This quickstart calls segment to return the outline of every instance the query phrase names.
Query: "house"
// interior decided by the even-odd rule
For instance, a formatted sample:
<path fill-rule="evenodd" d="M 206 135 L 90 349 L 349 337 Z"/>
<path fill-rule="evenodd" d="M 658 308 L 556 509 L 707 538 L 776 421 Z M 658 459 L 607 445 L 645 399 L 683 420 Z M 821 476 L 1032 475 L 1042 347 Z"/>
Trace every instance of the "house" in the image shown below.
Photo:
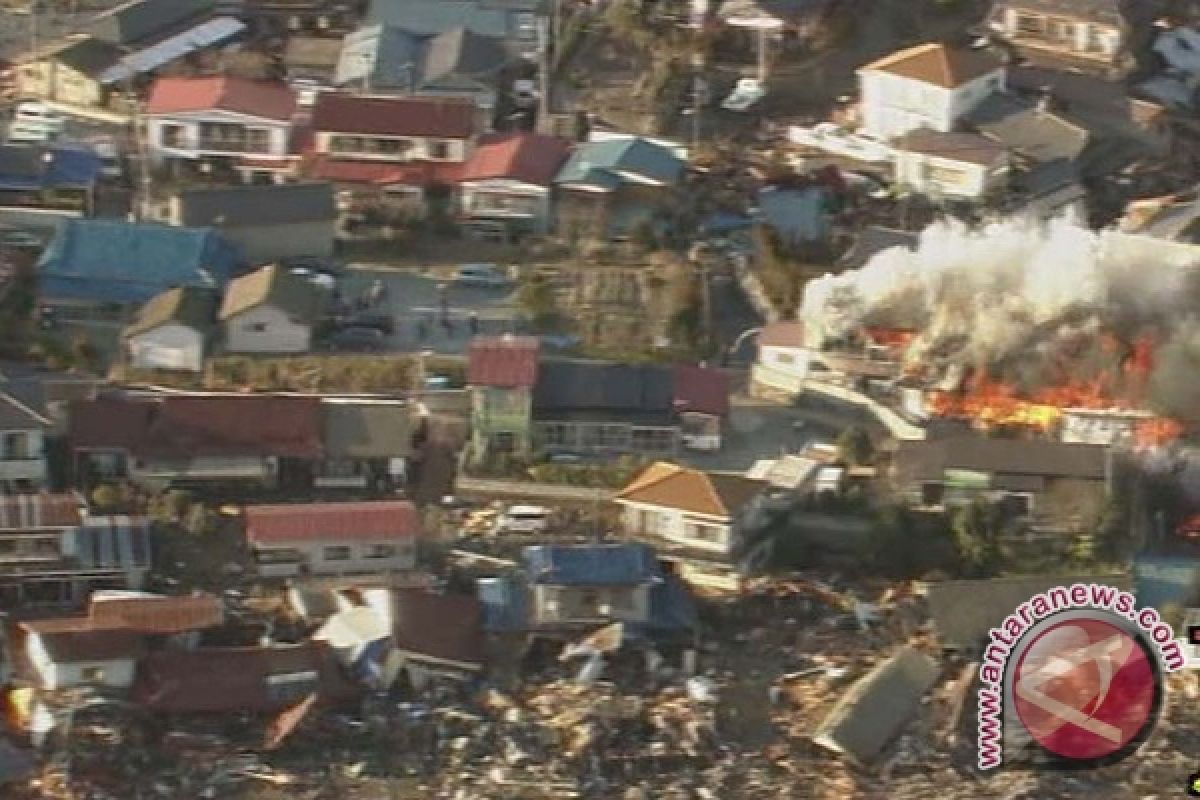
<path fill-rule="evenodd" d="M 794 247 L 825 241 L 829 236 L 831 227 L 829 219 L 832 199 L 826 188 L 815 186 L 795 190 L 784 186 L 766 186 L 758 191 L 756 199 L 763 223 L 776 233 L 783 244 Z"/>
<path fill-rule="evenodd" d="M 300 644 L 273 644 L 249 647 L 204 647 L 191 650 L 167 649 L 148 654 L 140 663 L 130 697 L 133 702 L 148 711 L 169 714 L 275 713 L 296 706 L 315 694 L 319 702 L 336 703 L 353 699 L 357 693 L 354 687 L 343 675 L 335 654 L 327 643 L 311 640 Z"/>
<path fill-rule="evenodd" d="M 54 42 L 27 56 L 16 68 L 17 91 L 23 96 L 84 107 L 102 107 L 108 104 L 110 87 L 100 81 L 99 76 L 120 61 L 122 52 L 119 46 L 95 38 L 85 33 L 76 33 Z"/>
<path fill-rule="evenodd" d="M 225 618 L 223 603 L 219 597 L 198 591 L 189 595 L 172 596 L 156 595 L 139 592 L 111 591 L 96 591 L 90 596 L 87 617 L 93 627 L 136 632 L 147 637 L 178 637 L 223 625 Z"/>
<path fill-rule="evenodd" d="M 333 575 L 383 575 L 414 570 L 416 563 L 416 543 L 421 534 L 421 519 L 414 506 L 406 501 L 380 501 L 281 505 L 247 506 L 244 511 L 246 540 L 253 550 L 260 574 L 267 578 Z"/>
<path fill-rule="evenodd" d="M 518 458 L 529 453 L 532 443 L 533 390 L 537 380 L 539 344 L 537 337 L 474 337 L 468 347 L 467 382 L 471 395 L 471 458 L 478 463 L 486 462 L 493 454 L 510 454 Z"/>
<path fill-rule="evenodd" d="M 535 57 L 538 51 L 538 19 L 545 16 L 544 7 L 536 0 L 371 0 L 364 21 L 369 25 L 389 25 L 419 36 L 430 37 L 460 28 L 474 35 L 504 40 L 508 49 L 517 55 L 526 58 Z"/>
<path fill-rule="evenodd" d="M 364 96 L 326 92 L 317 98 L 312 117 L 313 148 L 303 170 L 311 179 L 332 181 L 343 190 L 348 207 L 389 206 L 423 214 L 431 191 L 452 186 L 466 160 L 470 157 L 479 121 L 475 107 L 466 100 L 447 98 Z"/>
<path fill-rule="evenodd" d="M 87 33 L 99 40 L 115 46 L 130 49 L 138 49 L 164 40 L 177 33 L 190 30 L 193 26 L 211 16 L 215 7 L 213 0 L 133 0 L 108 9 L 90 18 L 85 27 Z"/>
<path fill-rule="evenodd" d="M 392 625 L 394 648 L 403 658 L 411 679 L 418 686 L 422 672 L 454 677 L 478 675 L 484 666 L 483 606 L 475 596 L 441 594 L 419 589 L 399 589 L 394 592 Z"/>
<path fill-rule="evenodd" d="M 709 452 L 719 450 L 722 442 L 722 424 L 730 412 L 730 376 L 724 371 L 704 365 L 674 365 L 673 372 L 674 397 L 673 404 L 681 425 L 681 443 L 687 449 Z"/>
<path fill-rule="evenodd" d="M 10 394 L 0 391 L 0 490 L 6 492 L 35 490 L 47 484 L 46 437 L 52 425 L 51 420 L 26 405 Z"/>
<path fill-rule="evenodd" d="M 955 130 L 960 120 L 991 94 L 1003 88 L 1006 73 L 999 61 L 984 52 L 953 49 L 943 44 L 927 43 L 893 53 L 858 69 L 861 100 L 860 114 L 863 133 L 885 141 L 922 127 L 945 133 Z"/>
<path fill-rule="evenodd" d="M 147 522 L 144 518 L 121 515 L 112 516 L 91 514 L 77 495 L 41 493 L 0 497 L 0 610 L 77 605 L 96 589 L 113 588 L 139 589 L 149 568 L 151 559 L 151 541 Z"/>
<path fill-rule="evenodd" d="M 57 690 L 86 686 L 112 690 L 127 690 L 133 685 L 137 661 L 143 651 L 142 636 L 132 631 L 93 627 L 88 619 L 69 618 L 63 619 L 29 620 L 19 624 L 19 643 L 30 668 L 30 678 L 38 689 Z"/>
<path fill-rule="evenodd" d="M 0 391 L 10 396 L 38 415 L 50 421 L 50 425 L 45 431 L 46 437 L 55 438 L 65 435 L 67 428 L 67 414 L 70 402 L 88 399 L 94 396 L 96 387 L 101 381 L 95 376 L 80 372 L 69 373 L 55 371 L 21 362 L 0 362 Z M 60 475 L 52 475 L 52 480 L 65 483 L 67 477 Z"/>
<path fill-rule="evenodd" d="M 217 293 L 209 289 L 194 287 L 176 287 L 155 296 L 142 306 L 133 322 L 124 329 L 123 338 L 130 365 L 138 369 L 163 369 L 201 372 L 204 367 L 204 359 L 214 330 L 218 299 Z"/>
<path fill-rule="evenodd" d="M 236 353 L 303 353 L 311 350 L 314 329 L 325 304 L 325 289 L 275 263 L 231 281 L 218 312 L 224 335 L 225 351 Z"/>
<path fill-rule="evenodd" d="M 798 395 L 803 390 L 809 367 L 809 352 L 805 345 L 805 332 L 804 323 L 799 321 L 779 321 L 764 326 L 758 336 L 758 354 L 751 373 L 751 386 L 756 394 L 780 394 L 788 396 Z"/>
<path fill-rule="evenodd" d="M 415 94 L 423 60 L 426 37 L 389 25 L 377 24 L 363 27 L 348 34 L 343 38 L 332 85 L 343 89 L 382 94 Z"/>
<path fill-rule="evenodd" d="M 324 457 L 314 469 L 314 489 L 369 489 L 375 491 L 386 491 L 405 483 L 408 467 L 408 460 L 413 454 L 413 437 L 416 430 L 413 406 L 406 401 L 380 398 L 355 398 L 321 397 Z"/>
<path fill-rule="evenodd" d="M 686 170 L 686 161 L 670 148 L 641 137 L 629 136 L 579 144 L 554 179 L 558 205 L 556 226 L 563 231 L 577 229 L 590 235 L 604 238 L 625 237 L 640 223 L 653 220 L 655 214 L 669 207 Z"/>
<path fill-rule="evenodd" d="M 148 486 L 231 484 L 310 489 L 312 464 L 323 458 L 321 406 L 317 397 L 276 395 L 201 393 L 156 394 L 114 393 L 71 404 L 68 440 L 78 481 L 84 486 L 125 477 Z"/>
<path fill-rule="evenodd" d="M 650 595 L 652 588 L 665 580 L 652 548 L 639 544 L 600 544 L 585 546 L 546 545 L 526 547 L 522 555 L 522 566 L 532 589 L 531 622 L 536 627 L 590 627 L 618 620 L 635 624 L 647 621 L 650 616 Z"/>
<path fill-rule="evenodd" d="M 343 44 L 343 39 L 317 36 L 293 35 L 288 36 L 283 56 L 283 63 L 289 82 L 294 85 L 298 81 L 309 82 L 321 87 L 329 87 L 333 86 Z"/>
<path fill-rule="evenodd" d="M 143 114 L 146 127 L 146 144 L 150 157 L 161 162 L 207 162 L 232 168 L 244 160 L 283 162 L 288 158 L 292 119 L 296 108 L 295 92 L 285 84 L 254 81 L 231 76 L 209 77 L 162 77 L 152 85 Z"/>
<path fill-rule="evenodd" d="M 507 237 L 529 232 L 543 234 L 550 226 L 553 181 L 568 156 L 570 144 L 565 140 L 556 137 L 527 133 L 516 133 L 482 140 L 464 166 L 457 185 L 465 226 L 486 232 L 499 230 Z"/>
<path fill-rule="evenodd" d="M 65 222 L 40 258 L 38 265 L 40 295 L 44 304 L 100 306 L 106 304 L 132 305 L 143 303 L 171 287 L 184 286 L 213 289 L 222 289 L 240 261 L 238 252 L 216 232 L 210 229 L 179 228 L 153 223 L 137 223 L 100 219 L 73 219 Z"/>
<path fill-rule="evenodd" d="M 654 547 L 663 559 L 676 565 L 675 573 L 690 584 L 737 591 L 745 577 L 764 565 L 770 553 L 771 541 L 756 538 L 761 521 L 759 501 L 767 487 L 765 482 L 734 474 L 710 473 L 659 461 L 650 466 L 616 494 L 614 501 L 620 509 L 623 530 L 628 535 Z"/>
<path fill-rule="evenodd" d="M 981 135 L 962 132 L 945 133 L 926 128 L 917 128 L 894 139 L 896 183 L 909 190 L 936 198 L 973 201 L 980 201 L 1006 188 L 1009 175 L 1009 155 L 1004 145 Z"/>
<path fill-rule="evenodd" d="M 988 32 L 1000 39 L 1022 58 L 1078 68 L 1089 68 L 1115 74 L 1132 34 L 1131 20 L 1127 18 L 1122 0 L 996 0 L 986 21 Z"/>
<path fill-rule="evenodd" d="M 89 216 L 95 212 L 95 190 L 102 171 L 102 162 L 93 150 L 80 146 L 62 145 L 0 144 L 0 220 L 10 225 L 51 232 L 61 220 Z"/>
<path fill-rule="evenodd" d="M 227 241 L 239 248 L 246 261 L 252 264 L 262 264 L 300 256 L 328 257 L 333 255 L 338 216 L 333 187 L 328 183 L 289 183 L 285 184 L 194 188 L 178 190 L 166 201 L 160 220 L 176 226 L 217 229 Z"/>
<path fill-rule="evenodd" d="M 1015 515 L 1032 521 L 1035 525 L 1053 530 L 1077 524 L 1088 508 L 1100 503 L 1107 497 L 1112 468 L 1110 450 L 1102 445 L 994 438 L 973 434 L 918 441 L 900 441 L 893 460 L 893 479 L 897 489 L 925 507 L 950 508 L 981 498 L 1004 505 Z"/>

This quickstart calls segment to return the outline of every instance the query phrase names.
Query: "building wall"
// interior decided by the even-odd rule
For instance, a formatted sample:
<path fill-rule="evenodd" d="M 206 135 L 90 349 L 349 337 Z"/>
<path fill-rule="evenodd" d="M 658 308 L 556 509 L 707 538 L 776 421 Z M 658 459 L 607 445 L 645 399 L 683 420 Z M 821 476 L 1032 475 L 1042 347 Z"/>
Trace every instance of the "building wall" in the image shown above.
<path fill-rule="evenodd" d="M 32 97 L 74 105 L 88 107 L 101 106 L 105 102 L 106 94 L 101 84 L 88 76 L 54 60 L 46 60 L 17 68 L 17 84 L 19 95 L 26 97 Z"/>
<path fill-rule="evenodd" d="M 471 390 L 471 426 L 473 450 L 477 457 L 481 457 L 497 444 L 495 440 L 498 434 L 511 434 L 515 454 L 528 453 L 531 447 L 532 394 L 528 389 L 506 389 L 486 387 L 477 387 Z"/>
<path fill-rule="evenodd" d="M 169 323 L 127 338 L 127 345 L 131 362 L 135 368 L 186 370 L 196 372 L 202 371 L 204 362 L 205 336 L 200 332 L 178 323 Z"/>
<path fill-rule="evenodd" d="M 951 132 L 960 118 L 973 109 L 991 93 L 1004 87 L 1003 68 L 956 88 L 946 89 L 923 82 L 883 72 L 868 70 L 860 73 L 860 82 L 863 129 L 866 134 L 885 141 L 921 127 L 928 127 L 941 132 Z"/>
<path fill-rule="evenodd" d="M 1123 34 L 1119 27 L 1098 24 L 1085 19 L 1075 19 L 1044 14 L 1037 11 L 1027 11 L 1015 7 L 1007 9 L 993 21 L 993 29 L 1022 46 L 1059 52 L 1066 51 L 1073 55 L 1110 63 L 1115 60 L 1122 44 Z M 1031 32 L 1023 28 L 1021 22 L 1022 18 L 1041 21 L 1042 32 Z M 1051 30 L 1056 25 L 1058 30 Z"/>
<path fill-rule="evenodd" d="M 471 152 L 471 143 L 466 140 L 402 135 L 384 136 L 322 131 L 316 134 L 314 144 L 316 152 L 344 158 L 393 162 L 422 161 L 451 162 L 464 162 Z M 444 147 L 444 151 L 438 152 L 439 145 Z M 395 147 L 390 143 L 399 143 Z"/>
<path fill-rule="evenodd" d="M 85 685 L 97 685 L 111 688 L 128 689 L 133 683 L 135 664 L 134 659 L 126 659 L 72 663 L 54 663 L 48 654 L 39 635 L 31 632 L 26 639 L 26 652 L 40 680 L 42 688 L 53 690 Z M 98 680 L 90 673 L 93 669 L 99 671 Z"/>
<path fill-rule="evenodd" d="M 897 182 L 919 192 L 934 195 L 945 195 L 976 200 L 1002 185 L 1008 174 L 1007 165 L 991 168 L 983 165 L 924 154 L 897 150 L 895 165 Z"/>
<path fill-rule="evenodd" d="M 336 230 L 336 219 L 287 224 L 259 226 L 226 226 L 221 228 L 221 234 L 229 241 L 240 248 L 246 259 L 253 264 L 266 264 L 290 257 L 305 256 L 329 257 L 333 255 Z"/>
<path fill-rule="evenodd" d="M 412 570 L 416 565 L 416 543 L 414 538 L 397 537 L 384 543 L 376 540 L 357 540 L 351 537 L 342 537 L 319 540 L 275 541 L 270 546 L 254 545 L 259 572 L 265 577 L 293 577 L 306 574 L 317 575 L 338 575 L 371 574 Z M 379 546 L 391 547 L 395 551 L 390 554 L 379 553 Z M 348 552 L 335 552 L 329 548 L 348 548 Z"/>
<path fill-rule="evenodd" d="M 257 118 L 246 115 L 216 111 L 199 114 L 185 114 L 154 116 L 146 119 L 146 145 L 153 155 L 159 158 L 195 158 L 209 156 L 226 156 L 233 157 L 250 156 L 284 158 L 288 153 L 290 123 Z M 217 123 L 243 126 L 247 130 L 261 130 L 267 132 L 267 147 L 261 151 L 201 149 L 201 123 Z M 181 130 L 176 146 L 168 146 L 165 141 L 166 131 L 170 126 L 178 126 Z"/>
<path fill-rule="evenodd" d="M 580 622 L 603 619 L 637 622 L 647 620 L 649 613 L 649 589 L 644 586 L 550 586 L 540 585 L 534 587 L 534 616 L 535 624 L 543 625 L 548 624 Z"/>
<path fill-rule="evenodd" d="M 263 306 L 251 309 L 227 319 L 223 323 L 225 351 L 237 353 L 305 353 L 311 348 L 311 325 L 295 323 L 283 312 L 276 308 Z"/>
<path fill-rule="evenodd" d="M 19 481 L 27 482 L 35 487 L 44 485 L 47 477 L 44 446 L 44 435 L 42 430 L 19 430 L 17 431 L 0 431 L 0 483 Z"/>
<path fill-rule="evenodd" d="M 622 507 L 622 523 L 625 530 L 631 534 L 652 536 L 687 547 L 708 551 L 718 556 L 729 556 L 736 547 L 736 536 L 733 521 L 728 518 L 694 514 L 673 508 L 641 504 L 618 500 L 618 504 Z"/>
<path fill-rule="evenodd" d="M 678 426 L 635 426 L 625 422 L 599 421 L 555 421 L 533 421 L 533 444 L 535 449 L 562 452 L 584 452 L 605 454 L 620 453 L 636 453 L 667 458 L 675 456 L 680 449 L 681 437 Z"/>
<path fill-rule="evenodd" d="M 473 218 L 498 219 L 521 219 L 527 216 L 532 222 L 534 232 L 546 232 L 550 221 L 550 193 L 548 188 L 516 181 L 496 179 L 492 180 L 465 182 L 460 184 L 460 201 L 463 215 Z"/>

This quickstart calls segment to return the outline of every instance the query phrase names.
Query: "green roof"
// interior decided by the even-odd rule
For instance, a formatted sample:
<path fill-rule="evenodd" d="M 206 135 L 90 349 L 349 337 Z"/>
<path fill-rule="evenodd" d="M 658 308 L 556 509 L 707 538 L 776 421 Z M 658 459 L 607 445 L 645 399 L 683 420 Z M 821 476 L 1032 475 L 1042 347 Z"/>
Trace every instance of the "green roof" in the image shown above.
<path fill-rule="evenodd" d="M 217 296 L 214 291 L 195 287 L 176 287 L 154 296 L 141 307 L 135 319 L 125 330 L 124 335 L 128 337 L 149 331 L 168 323 L 175 323 L 203 332 L 208 331 L 213 324 L 217 303 Z"/>

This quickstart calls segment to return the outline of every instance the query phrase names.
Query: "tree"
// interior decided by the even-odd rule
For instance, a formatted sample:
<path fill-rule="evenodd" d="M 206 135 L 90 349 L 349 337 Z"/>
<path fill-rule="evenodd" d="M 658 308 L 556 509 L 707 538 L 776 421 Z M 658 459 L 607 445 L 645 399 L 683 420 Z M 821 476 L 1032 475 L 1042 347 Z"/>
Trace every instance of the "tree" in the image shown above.
<path fill-rule="evenodd" d="M 857 466 L 869 463 L 873 455 L 873 446 L 869 436 L 865 430 L 857 426 L 851 426 L 844 429 L 837 439 L 836 445 L 840 459 L 850 466 Z"/>
<path fill-rule="evenodd" d="M 649 253 L 658 250 L 660 245 L 657 231 L 653 220 L 645 218 L 638 221 L 630 232 L 630 237 L 635 246 L 645 253 Z"/>
<path fill-rule="evenodd" d="M 518 292 L 518 302 L 523 309 L 530 317 L 535 330 L 544 331 L 552 328 L 557 315 L 556 299 L 553 288 L 548 280 L 542 275 L 536 273 L 524 280 Z"/>
<path fill-rule="evenodd" d="M 1003 552 L 999 541 L 1001 522 L 997 508 L 984 500 L 977 500 L 955 512 L 952 527 L 955 543 L 963 570 L 970 577 L 990 577 L 998 572 Z"/>
<path fill-rule="evenodd" d="M 102 484 L 93 490 L 91 496 L 92 503 L 99 511 L 103 512 L 115 510 L 120 503 L 121 499 L 121 494 L 117 487 L 110 484 Z"/>

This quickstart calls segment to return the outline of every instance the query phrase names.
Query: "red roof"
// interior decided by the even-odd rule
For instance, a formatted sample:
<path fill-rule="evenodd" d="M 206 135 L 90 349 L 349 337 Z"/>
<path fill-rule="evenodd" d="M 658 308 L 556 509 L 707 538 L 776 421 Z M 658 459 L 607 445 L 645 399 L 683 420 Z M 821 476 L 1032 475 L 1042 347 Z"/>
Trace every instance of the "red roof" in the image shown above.
<path fill-rule="evenodd" d="M 763 327 L 758 339 L 759 346 L 787 347 L 804 347 L 805 326 L 803 322 L 795 321 L 782 321 L 769 324 Z"/>
<path fill-rule="evenodd" d="M 39 494 L 9 495 L 0 497 L 0 529 L 8 531 L 41 528 L 63 528 L 76 527 L 82 524 L 82 501 L 78 496 L 68 493 L 55 494 L 41 493 Z"/>
<path fill-rule="evenodd" d="M 467 380 L 468 385 L 502 388 L 532 388 L 537 381 L 539 342 L 535 337 L 496 336 L 492 337 L 476 336 L 469 345 Z"/>
<path fill-rule="evenodd" d="M 403 163 L 394 163 L 337 159 L 319 154 L 309 159 L 303 170 L 307 178 L 342 183 L 367 184 L 380 186 L 399 185 L 422 187 L 451 184 L 456 180 L 461 169 L 461 164 L 418 161 Z"/>
<path fill-rule="evenodd" d="M 423 657 L 435 662 L 449 663 L 470 669 L 480 667 L 484 660 L 484 638 L 482 628 L 482 605 L 475 597 L 463 595 L 441 595 L 417 589 L 402 589 L 395 592 L 395 605 L 394 641 L 396 648 L 418 661 Z"/>
<path fill-rule="evenodd" d="M 69 409 L 68 438 L 75 449 L 110 449 L 131 451 L 142 442 L 147 434 L 155 407 L 154 403 L 118 396 L 114 397 L 100 397 L 71 403 Z"/>
<path fill-rule="evenodd" d="M 676 365 L 674 372 L 674 400 L 678 410 L 697 412 L 721 416 L 728 415 L 730 408 L 730 380 L 726 373 L 716 368 L 688 365 Z"/>
<path fill-rule="evenodd" d="M 209 594 L 196 594 L 187 596 L 165 597 L 124 597 L 106 598 L 93 595 L 89 608 L 89 616 L 94 626 L 120 628 L 146 634 L 165 635 L 203 629 L 220 625 L 224 619 L 222 602 L 216 596 Z"/>
<path fill-rule="evenodd" d="M 367 97 L 331 92 L 324 92 L 319 95 L 313 111 L 312 126 L 316 131 L 358 134 L 437 137 L 451 139 L 465 139 L 472 136 L 476 127 L 476 113 L 474 104 L 465 100 L 445 98 L 411 97 Z"/>
<path fill-rule="evenodd" d="M 214 110 L 221 110 L 288 122 L 296 109 L 295 93 L 286 84 L 255 81 L 230 76 L 194 77 L 160 77 L 152 87 L 146 106 L 146 113 L 151 115 Z"/>
<path fill-rule="evenodd" d="M 249 542 L 257 544 L 272 544 L 311 540 L 391 540 L 418 536 L 421 532 L 421 520 L 414 506 L 409 501 L 382 501 L 248 506 L 244 509 L 246 538 Z"/>
<path fill-rule="evenodd" d="M 523 133 L 481 142 L 465 165 L 460 181 L 475 181 L 493 179 L 509 179 L 540 186 L 549 186 L 568 155 L 570 143 L 558 137 L 527 133 Z"/>

